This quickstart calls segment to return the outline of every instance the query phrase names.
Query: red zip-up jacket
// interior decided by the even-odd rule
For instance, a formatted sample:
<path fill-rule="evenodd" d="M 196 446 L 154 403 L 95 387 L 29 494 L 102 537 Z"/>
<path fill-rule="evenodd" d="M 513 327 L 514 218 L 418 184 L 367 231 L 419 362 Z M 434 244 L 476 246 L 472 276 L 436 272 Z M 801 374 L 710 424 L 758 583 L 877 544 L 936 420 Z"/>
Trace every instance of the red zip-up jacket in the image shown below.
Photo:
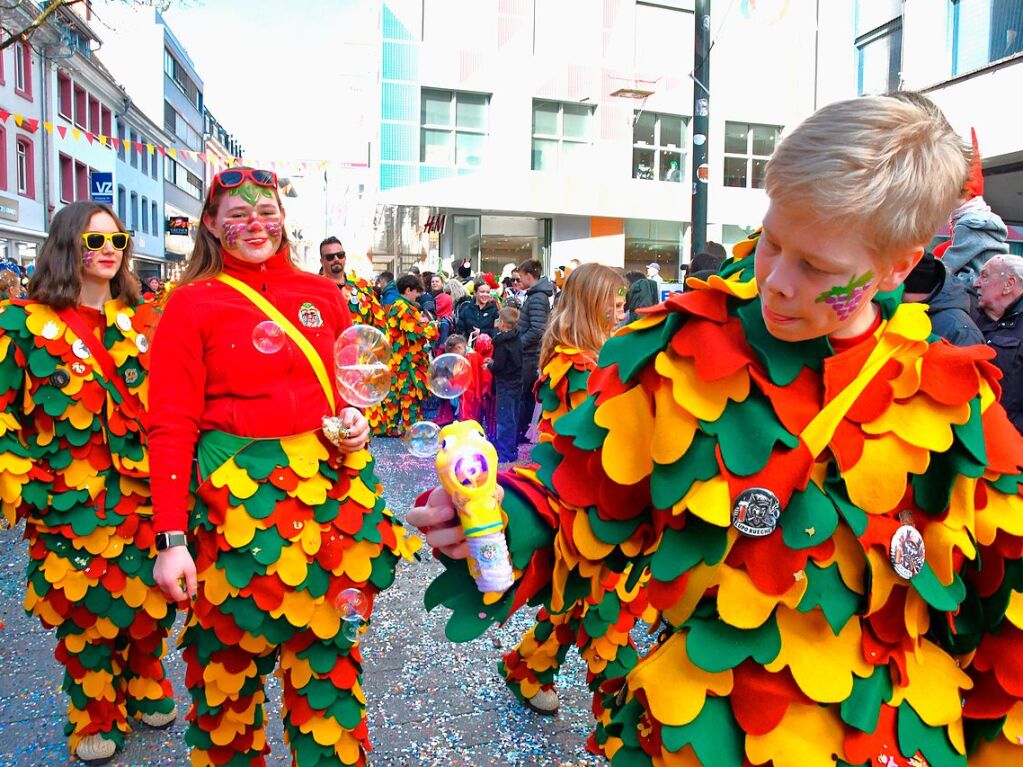
<path fill-rule="evenodd" d="M 187 530 L 187 500 L 197 440 L 202 432 L 216 430 L 257 438 L 289 436 L 320 428 L 322 417 L 331 413 L 326 396 L 305 355 L 289 338 L 276 353 L 261 353 L 252 342 L 255 326 L 269 318 L 240 292 L 216 279 L 208 279 L 176 287 L 169 298 L 157 328 L 152 351 L 148 425 L 155 531 Z M 225 272 L 251 286 L 279 310 L 310 341 L 325 364 L 340 410 L 345 404 L 335 388 L 333 350 L 335 339 L 353 323 L 342 295 L 333 282 L 293 267 L 284 248 L 262 265 L 243 262 L 222 251 Z"/>

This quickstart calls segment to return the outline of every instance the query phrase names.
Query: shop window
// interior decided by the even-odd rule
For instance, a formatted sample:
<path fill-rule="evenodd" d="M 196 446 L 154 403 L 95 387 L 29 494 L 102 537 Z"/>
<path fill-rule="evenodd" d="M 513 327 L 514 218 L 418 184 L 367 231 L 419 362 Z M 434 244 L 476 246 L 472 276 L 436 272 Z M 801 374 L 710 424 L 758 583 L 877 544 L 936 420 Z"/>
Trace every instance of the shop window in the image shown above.
<path fill-rule="evenodd" d="M 665 281 L 677 281 L 681 264 L 685 237 L 689 224 L 672 221 L 626 219 L 624 224 L 625 246 L 625 271 L 637 271 L 645 275 L 647 265 L 654 262 L 660 264 L 660 274 Z"/>
<path fill-rule="evenodd" d="M 782 126 L 726 122 L 724 149 L 724 185 L 728 187 L 752 188 L 763 189 L 767 163 L 781 135 Z"/>
<path fill-rule="evenodd" d="M 470 168 L 482 167 L 488 130 L 489 95 L 454 91 L 423 89 L 421 101 L 420 140 L 420 161 L 425 165 Z"/>
<path fill-rule="evenodd" d="M 531 169 L 540 171 L 565 170 L 580 165 L 592 143 L 592 125 L 593 107 L 588 105 L 535 99 L 533 103 Z"/>
<path fill-rule="evenodd" d="M 18 137 L 16 141 L 17 185 L 18 194 L 30 198 L 35 199 L 34 174 L 34 146 L 30 138 L 24 137 Z"/>
<path fill-rule="evenodd" d="M 638 111 L 634 115 L 633 138 L 633 179 L 656 180 L 680 183 L 683 177 L 685 153 L 683 139 L 689 119 L 681 116 Z"/>
<path fill-rule="evenodd" d="M 952 76 L 984 66 L 989 63 L 1023 52 L 1023 0 L 953 0 L 952 15 L 953 39 Z"/>

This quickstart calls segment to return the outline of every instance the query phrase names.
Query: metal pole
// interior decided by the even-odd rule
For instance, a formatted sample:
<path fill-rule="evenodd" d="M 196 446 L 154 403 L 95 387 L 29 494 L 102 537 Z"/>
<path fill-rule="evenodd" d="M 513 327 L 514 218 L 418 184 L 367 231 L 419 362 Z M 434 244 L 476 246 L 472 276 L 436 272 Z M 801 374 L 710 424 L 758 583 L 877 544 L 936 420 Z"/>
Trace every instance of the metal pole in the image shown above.
<path fill-rule="evenodd" d="M 710 73 L 711 17 L 711 0 L 695 0 L 694 30 L 694 71 L 692 165 L 693 194 L 692 201 L 692 230 L 690 259 L 705 248 L 706 238 L 709 173 L 708 155 L 709 139 Z"/>

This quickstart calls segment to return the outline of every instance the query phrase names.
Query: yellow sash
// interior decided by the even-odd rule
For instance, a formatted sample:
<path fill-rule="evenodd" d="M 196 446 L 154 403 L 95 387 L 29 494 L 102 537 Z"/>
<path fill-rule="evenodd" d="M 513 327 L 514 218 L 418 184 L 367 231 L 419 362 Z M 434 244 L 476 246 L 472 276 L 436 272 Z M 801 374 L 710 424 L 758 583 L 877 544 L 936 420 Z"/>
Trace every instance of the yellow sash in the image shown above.
<path fill-rule="evenodd" d="M 277 323 L 305 355 L 322 387 L 330 407 L 331 415 L 336 412 L 336 402 L 327 372 L 322 360 L 308 339 L 275 307 L 255 290 L 243 282 L 227 274 L 220 273 L 215 278 L 236 290 L 247 298 L 273 321 Z"/>

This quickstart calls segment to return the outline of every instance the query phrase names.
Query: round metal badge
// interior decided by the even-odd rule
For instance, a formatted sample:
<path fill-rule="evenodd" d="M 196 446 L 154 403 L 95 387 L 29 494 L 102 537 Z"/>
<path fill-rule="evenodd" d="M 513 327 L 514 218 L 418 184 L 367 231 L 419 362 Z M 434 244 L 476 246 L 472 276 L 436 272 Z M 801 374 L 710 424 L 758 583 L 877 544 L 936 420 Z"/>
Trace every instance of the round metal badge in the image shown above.
<path fill-rule="evenodd" d="M 74 355 L 80 359 L 86 359 L 90 357 L 90 353 L 88 347 L 82 339 L 76 339 L 72 345 L 72 351 Z"/>
<path fill-rule="evenodd" d="M 139 375 L 138 370 L 132 368 L 128 368 L 124 373 L 123 377 L 125 381 L 128 385 L 134 385 L 138 381 Z"/>
<path fill-rule="evenodd" d="M 72 374 L 73 373 L 77 376 L 85 376 L 89 369 L 85 364 L 79 361 L 74 361 L 70 366 Z"/>
<path fill-rule="evenodd" d="M 44 339 L 51 340 L 55 339 L 60 335 L 61 327 L 52 321 L 48 321 L 42 328 L 40 333 Z"/>
<path fill-rule="evenodd" d="M 49 380 L 50 384 L 58 388 L 66 387 L 70 381 L 70 375 L 66 369 L 58 368 L 50 375 Z"/>
<path fill-rule="evenodd" d="M 147 338 L 143 334 L 138 334 L 135 339 L 135 344 L 139 352 L 145 354 L 149 349 L 149 343 Z"/>
<path fill-rule="evenodd" d="M 914 527 L 910 525 L 902 525 L 896 531 L 892 537 L 889 551 L 891 564 L 896 573 L 901 577 L 908 580 L 919 574 L 925 562 L 925 542 L 920 532 Z"/>
<path fill-rule="evenodd" d="M 742 534 L 752 537 L 764 537 L 771 534 L 776 528 L 780 517 L 781 509 L 780 502 L 773 492 L 764 488 L 749 488 L 738 495 L 733 504 L 731 519 L 732 525 Z"/>
<path fill-rule="evenodd" d="M 122 312 L 117 314 L 115 321 L 116 326 L 123 332 L 126 332 L 130 330 L 132 326 L 131 319 L 127 314 Z"/>

